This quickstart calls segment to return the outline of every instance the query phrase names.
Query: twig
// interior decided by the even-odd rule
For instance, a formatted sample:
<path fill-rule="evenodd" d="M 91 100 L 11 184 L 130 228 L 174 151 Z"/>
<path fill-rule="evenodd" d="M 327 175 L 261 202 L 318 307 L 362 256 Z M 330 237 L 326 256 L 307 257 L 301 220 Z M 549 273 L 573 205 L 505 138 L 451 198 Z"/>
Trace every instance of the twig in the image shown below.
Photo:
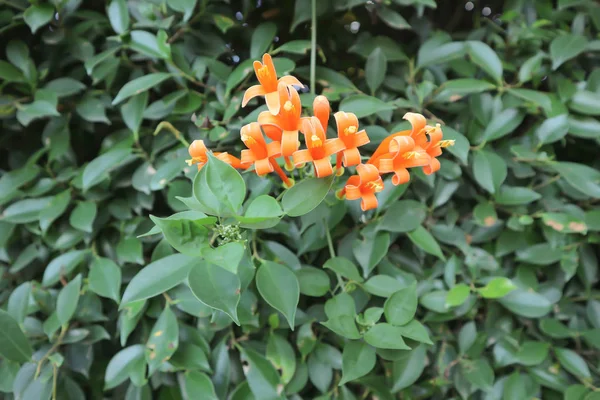
<path fill-rule="evenodd" d="M 68 324 L 66 324 L 62 326 L 60 334 L 57 339 L 55 343 L 53 345 L 48 351 L 40 360 L 38 363 L 36 370 L 35 377 L 34 375 L 34 380 L 37 379 L 41 371 L 44 362 L 49 358 L 51 354 L 57 350 L 60 346 L 68 329 Z"/>
<path fill-rule="evenodd" d="M 310 70 L 310 92 L 313 96 L 315 93 L 316 60 L 317 40 L 317 29 L 316 6 L 316 0 L 311 0 L 311 13 L 312 20 L 311 25 L 311 47 Z"/>

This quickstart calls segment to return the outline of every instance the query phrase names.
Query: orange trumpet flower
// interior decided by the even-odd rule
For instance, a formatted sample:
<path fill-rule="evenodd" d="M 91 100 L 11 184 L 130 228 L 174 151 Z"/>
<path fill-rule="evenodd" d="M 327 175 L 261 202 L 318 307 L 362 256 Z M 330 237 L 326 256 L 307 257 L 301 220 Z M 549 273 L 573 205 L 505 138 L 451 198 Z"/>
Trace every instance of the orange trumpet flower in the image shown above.
<path fill-rule="evenodd" d="M 265 96 L 265 101 L 270 112 L 275 116 L 279 113 L 281 104 L 279 99 L 278 90 L 278 84 L 283 83 L 289 86 L 294 85 L 303 86 L 297 78 L 289 75 L 277 79 L 277 74 L 270 54 L 264 54 L 262 60 L 264 62 L 254 61 L 253 65 L 256 76 L 260 84 L 252 86 L 245 91 L 242 103 L 242 108 L 253 98 L 259 96 Z"/>
<path fill-rule="evenodd" d="M 423 171 L 426 175 L 430 175 L 438 171 L 441 165 L 437 157 L 442 154 L 442 148 L 453 146 L 455 142 L 454 140 L 442 140 L 443 134 L 439 123 L 435 125 L 437 126 L 433 127 L 427 126 L 427 134 L 429 137 L 429 141 L 420 145 L 427 153 L 431 159 L 428 165 L 423 166 Z"/>
<path fill-rule="evenodd" d="M 317 117 L 321 124 L 325 133 L 327 132 L 330 113 L 330 105 L 328 100 L 324 95 L 316 96 L 313 102 L 313 113 L 315 117 Z"/>
<path fill-rule="evenodd" d="M 380 173 L 389 173 L 393 172 L 395 175 L 392 179 L 392 184 L 397 185 L 406 183 L 411 179 L 407 169 L 413 167 L 425 166 L 429 164 L 431 159 L 425 150 L 417 146 L 414 140 L 409 136 L 394 136 L 388 143 L 388 153 L 383 154 L 378 158 L 368 162 L 379 169 Z"/>
<path fill-rule="evenodd" d="M 294 164 L 296 167 L 312 161 L 315 169 L 315 175 L 319 178 L 325 177 L 331 175 L 333 171 L 330 160 L 330 156 L 344 150 L 344 143 L 339 139 L 326 139 L 325 133 L 321 124 L 318 118 L 313 116 L 313 117 L 303 119 L 302 131 L 305 135 L 307 149 L 296 151 L 293 155 Z"/>
<path fill-rule="evenodd" d="M 281 156 L 281 144 L 277 141 L 273 141 L 267 144 L 262 133 L 259 123 L 253 122 L 242 127 L 240 133 L 241 139 L 248 149 L 241 151 L 241 161 L 242 165 L 247 166 L 254 165 L 257 175 L 261 176 L 275 171 L 289 188 L 293 185 L 292 181 L 287 177 L 275 160 L 275 158 Z"/>
<path fill-rule="evenodd" d="M 194 164 L 198 164 L 198 171 L 206 164 L 208 159 L 207 154 L 207 148 L 205 145 L 203 140 L 194 140 L 190 145 L 188 149 L 189 154 L 192 158 L 185 161 L 190 166 Z M 241 164 L 241 160 L 236 157 L 231 155 L 226 152 L 217 152 L 213 154 L 217 158 L 231 165 L 237 169 L 243 169 L 248 168 Z"/>
<path fill-rule="evenodd" d="M 289 87 L 284 83 L 279 83 L 277 91 L 279 97 L 279 101 L 282 106 L 278 114 L 274 115 L 267 111 L 259 113 L 258 120 L 266 135 L 272 140 L 281 142 L 281 152 L 284 157 L 292 156 L 299 146 L 298 139 L 298 131 L 301 127 L 301 104 L 299 95 L 295 88 Z"/>
<path fill-rule="evenodd" d="M 336 166 L 339 170 L 342 164 L 346 167 L 360 164 L 361 158 L 358 148 L 370 142 L 369 138 L 365 130 L 358 131 L 358 119 L 355 114 L 341 111 L 334 114 L 336 122 L 338 136 L 345 146 L 345 150 L 337 154 Z"/>
<path fill-rule="evenodd" d="M 404 115 L 402 119 L 408 120 L 411 124 L 412 127 L 411 130 L 406 130 L 394 133 L 385 138 L 380 144 L 367 163 L 372 163 L 383 155 L 389 152 L 389 147 L 390 143 L 395 137 L 400 136 L 409 136 L 416 140 L 416 139 L 426 126 L 426 120 L 424 116 L 417 113 L 413 113 L 409 112 Z"/>
<path fill-rule="evenodd" d="M 378 202 L 375 193 L 382 191 L 384 187 L 383 182 L 376 167 L 371 164 L 361 164 L 356 167 L 358 174 L 350 177 L 341 193 L 343 195 L 345 195 L 348 200 L 354 200 L 361 199 L 361 209 L 364 211 L 371 209 L 377 208 Z"/>

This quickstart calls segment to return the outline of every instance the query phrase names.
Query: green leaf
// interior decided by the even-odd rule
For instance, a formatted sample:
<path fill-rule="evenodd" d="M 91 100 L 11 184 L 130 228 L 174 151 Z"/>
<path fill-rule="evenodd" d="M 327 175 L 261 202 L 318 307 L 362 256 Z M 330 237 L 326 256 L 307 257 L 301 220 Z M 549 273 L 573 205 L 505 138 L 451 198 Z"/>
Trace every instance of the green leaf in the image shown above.
<path fill-rule="evenodd" d="M 380 48 L 375 48 L 368 58 L 366 63 L 365 70 L 366 80 L 367 84 L 371 90 L 371 93 L 374 93 L 380 86 L 383 82 L 386 75 L 387 67 L 387 60 L 385 55 Z"/>
<path fill-rule="evenodd" d="M 392 204 L 382 219 L 378 226 L 378 229 L 393 232 L 403 233 L 412 231 L 418 228 L 424 220 L 426 216 L 426 206 L 420 202 L 413 200 L 401 200 Z"/>
<path fill-rule="evenodd" d="M 33 5 L 27 8 L 23 14 L 23 18 L 26 23 L 30 28 L 32 33 L 35 34 L 39 28 L 45 25 L 50 22 L 54 14 L 54 7 L 49 4 L 41 4 L 39 5 Z"/>
<path fill-rule="evenodd" d="M 480 186 L 491 194 L 494 194 L 507 177 L 507 168 L 506 164 L 502 158 L 496 154 L 485 150 L 481 150 L 474 153 L 473 164 L 472 168 L 475 179 Z"/>
<path fill-rule="evenodd" d="M 93 223 L 96 217 L 97 213 L 97 208 L 96 203 L 92 202 L 85 201 L 78 203 L 71 213 L 69 218 L 69 222 L 72 227 L 79 230 L 90 233 L 93 231 Z"/>
<path fill-rule="evenodd" d="M 571 99 L 569 104 L 569 108 L 581 114 L 588 115 L 596 116 L 600 115 L 600 95 L 599 93 L 582 90 L 575 93 Z"/>
<path fill-rule="evenodd" d="M 137 95 L 130 97 L 128 101 L 121 107 L 121 114 L 123 121 L 127 126 L 134 134 L 138 134 L 141 123 L 142 122 L 143 114 L 147 106 L 148 98 L 148 92 L 144 92 Z"/>
<path fill-rule="evenodd" d="M 548 355 L 549 347 L 548 343 L 533 341 L 525 341 L 521 346 L 518 351 L 516 356 L 520 364 L 528 366 L 533 366 L 538 365 L 544 362 Z"/>
<path fill-rule="evenodd" d="M 350 341 L 343 347 L 342 370 L 343 375 L 339 384 L 340 386 L 346 383 L 357 379 L 369 373 L 374 367 L 376 363 L 376 352 L 374 348 L 367 344 L 361 341 Z"/>
<path fill-rule="evenodd" d="M 240 301 L 240 295 L 241 285 L 238 276 L 223 268 L 207 262 L 202 262 L 194 267 L 190 272 L 188 278 L 188 284 L 193 294 L 203 303 L 212 308 L 222 311 L 231 317 L 236 324 L 240 325 L 238 317 L 237 308 Z"/>
<path fill-rule="evenodd" d="M 311 44 L 310 40 L 293 40 L 283 44 L 274 51 L 273 54 L 281 52 L 285 52 L 289 53 L 302 55 L 308 53 L 311 47 Z"/>
<path fill-rule="evenodd" d="M 0 308 L 0 354 L 6 359 L 21 363 L 30 361 L 32 356 L 32 349 L 29 342 L 21 330 L 16 320 L 8 313 Z"/>
<path fill-rule="evenodd" d="M 114 355 L 106 368 L 104 380 L 105 382 L 104 389 L 109 390 L 119 385 L 129 378 L 131 373 L 133 373 L 141 362 L 145 371 L 144 349 L 144 345 L 138 344 L 123 349 Z"/>
<path fill-rule="evenodd" d="M 367 343 L 377 348 L 401 350 L 411 350 L 404 342 L 401 336 L 401 330 L 400 328 L 387 323 L 377 323 L 364 334 L 364 338 Z"/>
<path fill-rule="evenodd" d="M 392 366 L 392 373 L 391 378 L 392 386 L 391 390 L 393 394 L 411 386 L 421 375 L 425 367 L 426 357 L 426 346 L 420 345 L 410 350 L 402 353 L 394 362 Z"/>
<path fill-rule="evenodd" d="M 21 325 L 28 313 L 29 302 L 31 293 L 31 282 L 24 282 L 12 291 L 8 300 L 7 310 L 10 315 Z"/>
<path fill-rule="evenodd" d="M 112 102 L 113 106 L 132 96 L 137 95 L 150 89 L 158 86 L 162 82 L 171 77 L 171 74 L 167 73 L 151 73 L 128 82 L 122 87 Z"/>
<path fill-rule="evenodd" d="M 184 383 L 185 391 L 190 398 L 204 399 L 209 400 L 218 400 L 218 398 L 213 384 L 209 377 L 204 373 L 192 370 L 186 372 L 184 376 Z M 174 2 L 176 0 L 170 0 L 170 2 Z"/>
<path fill-rule="evenodd" d="M 384 5 L 382 5 L 376 9 L 377 14 L 382 21 L 390 27 L 396 29 L 410 29 L 411 27 L 405 19 L 399 13 Z"/>
<path fill-rule="evenodd" d="M 446 299 L 446 303 L 447 307 L 456 307 L 462 305 L 466 301 L 470 294 L 470 287 L 464 283 L 460 283 L 453 287 L 448 293 Z"/>
<path fill-rule="evenodd" d="M 513 132 L 523 121 L 525 117 L 525 114 L 514 108 L 509 108 L 504 110 L 495 116 L 493 118 L 487 126 L 483 134 L 483 140 L 490 141 L 496 140 L 505 136 Z"/>
<path fill-rule="evenodd" d="M 183 21 L 187 21 L 192 15 L 196 5 L 197 0 L 166 0 L 169 7 L 184 14 Z"/>
<path fill-rule="evenodd" d="M 351 261 L 346 258 L 342 257 L 335 257 L 326 261 L 322 268 L 330 269 L 344 277 L 348 279 L 359 283 L 364 281 L 360 275 L 357 268 Z"/>
<path fill-rule="evenodd" d="M 572 34 L 562 34 L 553 39 L 550 45 L 550 55 L 552 62 L 552 69 L 555 70 L 565 62 L 577 56 L 585 50 L 587 43 L 587 39 L 583 36 Z"/>
<path fill-rule="evenodd" d="M 166 59 L 171 59 L 171 54 L 170 45 L 167 40 L 167 35 L 165 31 L 159 30 L 158 36 L 146 31 L 136 30 L 130 31 L 130 48 L 135 51 L 151 58 Z M 115 99 L 113 105 L 119 102 Z M 139 91 L 134 94 L 142 93 Z"/>
<path fill-rule="evenodd" d="M 431 65 L 445 63 L 462 57 L 466 54 L 467 48 L 464 42 L 449 42 L 451 43 L 439 44 L 433 49 L 429 48 L 426 46 L 422 46 L 419 50 L 417 58 L 417 67 L 422 68 Z"/>
<path fill-rule="evenodd" d="M 71 199 L 71 194 L 70 190 L 65 190 L 54 197 L 48 206 L 41 211 L 39 216 L 40 226 L 43 233 L 45 233 L 54 221 L 60 217 L 66 210 L 68 206 Z"/>
<path fill-rule="evenodd" d="M 442 91 L 435 97 L 436 101 L 454 102 L 469 94 L 479 93 L 492 90 L 496 86 L 488 82 L 482 80 L 467 78 L 462 79 L 458 79 L 446 81 L 441 87 Z"/>
<path fill-rule="evenodd" d="M 303 294 L 307 296 L 318 297 L 324 296 L 330 289 L 331 283 L 328 275 L 323 270 L 308 266 L 301 267 L 301 269 L 294 271 L 298 280 L 300 291 Z"/>
<path fill-rule="evenodd" d="M 557 262 L 560 260 L 562 253 L 561 249 L 552 247 L 550 243 L 541 243 L 521 249 L 516 252 L 517 259 L 520 261 L 536 265 L 549 265 Z"/>
<path fill-rule="evenodd" d="M 596 198 L 600 197 L 600 172 L 588 166 L 581 164 L 569 162 L 557 162 L 551 164 L 551 167 L 555 169 L 568 184 L 585 194 L 591 197 Z"/>
<path fill-rule="evenodd" d="M 360 339 L 361 335 L 358 330 L 355 322 L 354 318 L 347 315 L 343 315 L 331 318 L 327 321 L 321 324 L 339 335 L 351 340 Z"/>
<path fill-rule="evenodd" d="M 248 362 L 249 367 L 245 372 L 247 380 L 253 395 L 256 399 L 275 400 L 281 400 L 280 392 L 278 387 L 281 384 L 279 375 L 272 364 L 264 356 L 249 348 L 239 348 L 243 359 Z"/>
<path fill-rule="evenodd" d="M 60 292 L 57 299 L 56 311 L 59 322 L 63 325 L 68 323 L 75 312 L 80 296 L 82 276 L 79 273 L 75 278 L 68 283 Z"/>
<path fill-rule="evenodd" d="M 165 292 L 181 283 L 185 280 L 193 266 L 198 263 L 198 259 L 179 254 L 174 254 L 160 259 L 149 264 L 137 273 L 129 283 L 122 297 L 120 308 L 121 310 L 127 304 L 152 297 Z"/>
<path fill-rule="evenodd" d="M 503 205 L 512 206 L 528 204 L 535 201 L 539 200 L 542 196 L 538 193 L 531 189 L 524 187 L 515 187 L 504 185 L 500 187 L 500 191 L 496 194 L 495 199 L 496 203 Z"/>
<path fill-rule="evenodd" d="M 122 276 L 121 269 L 110 259 L 101 257 L 93 259 L 88 278 L 90 290 L 101 296 L 112 299 L 118 304 L 120 297 L 120 289 Z"/>
<path fill-rule="evenodd" d="M 194 196 L 207 212 L 220 216 L 225 216 L 236 214 L 240 208 L 246 195 L 246 186 L 244 181 L 240 174 L 230 165 L 216 158 L 209 152 L 207 165 L 199 171 L 194 180 L 193 190 Z"/>
<path fill-rule="evenodd" d="M 404 325 L 414 318 L 417 308 L 418 300 L 416 290 L 416 284 L 414 281 L 413 284 L 399 290 L 386 300 L 384 307 L 385 316 L 388 323 L 399 326 Z"/>
<path fill-rule="evenodd" d="M 407 234 L 409 238 L 415 245 L 423 250 L 428 253 L 434 255 L 440 259 L 445 261 L 445 256 L 444 256 L 438 243 L 434 237 L 423 226 L 419 226 L 418 228 L 411 232 Z"/>
<path fill-rule="evenodd" d="M 441 129 L 443 130 L 444 139 L 450 140 L 454 140 L 455 142 L 454 146 L 451 146 L 446 149 L 452 154 L 458 158 L 465 166 L 468 162 L 468 155 L 470 151 L 470 144 L 468 139 L 462 134 L 451 128 L 445 126 Z"/>
<path fill-rule="evenodd" d="M 5 61 L 0 60 L 0 78 L 8 82 L 25 82 L 25 78 L 22 72 L 17 68 L 11 64 Z"/>
<path fill-rule="evenodd" d="M 501 298 L 505 296 L 509 293 L 516 289 L 517 287 L 509 278 L 501 277 L 495 277 L 488 282 L 485 286 L 477 290 L 482 297 L 490 299 L 496 299 Z"/>
<path fill-rule="evenodd" d="M 121 164 L 123 160 L 127 158 L 131 152 L 131 148 L 116 148 L 99 156 L 90 162 L 84 169 L 82 179 L 83 190 L 86 191 L 106 179 L 111 170 L 113 170 Z"/>
<path fill-rule="evenodd" d="M 419 322 L 413 319 L 408 323 L 402 326 L 399 326 L 400 330 L 399 331 L 403 337 L 423 343 L 429 344 L 433 344 L 425 327 Z"/>
<path fill-rule="evenodd" d="M 362 239 L 355 239 L 353 243 L 353 253 L 363 270 L 363 275 L 366 277 L 384 257 L 389 249 L 390 241 L 390 235 L 386 232 L 370 233 L 364 235 Z"/>
<path fill-rule="evenodd" d="M 61 276 L 68 276 L 84 259 L 89 252 L 85 250 L 74 250 L 63 254 L 53 259 L 48 265 L 44 271 L 42 282 L 42 286 L 49 287 L 59 282 Z"/>
<path fill-rule="evenodd" d="M 545 110 L 549 110 L 553 107 L 550 99 L 546 93 L 529 89 L 516 88 L 514 89 L 509 89 L 508 92 L 528 102 L 535 104 Z"/>
<path fill-rule="evenodd" d="M 170 359 L 177 349 L 179 344 L 179 329 L 177 319 L 175 315 L 168 304 L 162 312 L 153 327 L 146 344 L 145 357 L 149 370 L 149 375 L 153 374 L 161 364 Z"/>
<path fill-rule="evenodd" d="M 575 351 L 564 348 L 555 348 L 554 350 L 557 358 L 560 363 L 562 367 L 575 376 L 579 378 L 584 378 L 588 379 L 591 378 L 591 374 L 587 364 L 585 360 L 579 355 Z"/>
<path fill-rule="evenodd" d="M 518 315 L 528 318 L 541 318 L 548 314 L 552 308 L 552 304 L 543 296 L 535 292 L 521 289 L 515 289 L 507 295 L 500 299 L 499 302 L 510 311 Z"/>
<path fill-rule="evenodd" d="M 577 218 L 567 214 L 561 213 L 543 213 L 541 217 L 544 224 L 545 225 L 550 227 L 556 231 L 564 233 L 579 233 L 585 235 L 587 232 L 587 226 L 584 220 Z"/>
<path fill-rule="evenodd" d="M 39 219 L 40 212 L 44 210 L 52 201 L 52 197 L 41 197 L 43 198 L 27 199 L 16 202 L 7 207 L 2 214 L 2 220 L 9 223 L 21 224 L 33 222 Z"/>
<path fill-rule="evenodd" d="M 282 206 L 285 213 L 290 216 L 295 217 L 303 215 L 308 213 L 318 206 L 323 200 L 329 191 L 333 180 L 331 177 L 322 179 L 314 178 L 305 179 L 291 188 L 285 191 L 282 200 Z"/>
<path fill-rule="evenodd" d="M 277 27 L 275 23 L 271 22 L 264 22 L 259 25 L 254 31 L 250 43 L 250 59 L 259 59 L 265 51 L 266 53 L 277 33 Z"/>
<path fill-rule="evenodd" d="M 494 381 L 494 371 L 486 360 L 480 359 L 473 362 L 469 361 L 464 361 L 461 365 L 463 369 L 465 378 L 476 388 L 486 391 L 491 391 Z"/>
<path fill-rule="evenodd" d="M 268 337 L 266 357 L 277 369 L 282 371 L 281 379 L 284 384 L 288 384 L 292 379 L 296 370 L 296 359 L 294 349 L 286 339 L 280 335 L 273 333 Z"/>
<path fill-rule="evenodd" d="M 276 226 L 279 222 L 283 213 L 283 211 L 278 201 L 273 197 L 266 195 L 262 195 L 253 199 L 249 206 L 247 208 L 243 216 L 236 216 L 236 218 L 240 223 L 240 227 L 251 229 L 267 229 Z"/>
<path fill-rule="evenodd" d="M 399 290 L 405 287 L 400 281 L 390 276 L 384 275 L 375 275 L 368 280 L 364 285 L 364 289 L 368 292 L 376 296 L 383 297 L 389 297 Z"/>
<path fill-rule="evenodd" d="M 210 241 L 208 228 L 205 226 L 209 220 L 206 215 L 200 212 L 193 212 L 196 214 L 187 214 L 179 213 L 167 218 L 160 218 L 150 215 L 151 220 L 159 227 L 168 243 L 181 253 L 192 257 L 201 255 L 210 248 L 209 240 Z"/>
<path fill-rule="evenodd" d="M 539 73 L 542 62 L 546 55 L 542 52 L 538 52 L 538 53 L 527 59 L 521 66 L 519 70 L 518 76 L 519 82 L 524 83 L 529 81 L 533 78 L 536 73 Z"/>
<path fill-rule="evenodd" d="M 294 324 L 297 306 L 299 299 L 299 285 L 298 280 L 293 272 L 286 266 L 269 261 L 264 261 L 257 271 L 256 278 L 256 284 L 259 292 L 265 301 L 274 308 L 281 312 L 286 318 L 291 329 L 294 330 Z"/>
<path fill-rule="evenodd" d="M 362 94 L 355 94 L 344 98 L 340 104 L 339 110 L 356 114 L 357 118 L 363 118 L 370 115 L 384 111 L 389 111 L 396 108 L 393 104 L 384 102 L 378 98 Z"/>
<path fill-rule="evenodd" d="M 489 45 L 479 41 L 467 41 L 466 43 L 467 51 L 472 61 L 480 67 L 498 83 L 502 83 L 503 73 L 502 62 L 494 50 L 489 47 Z"/>
<path fill-rule="evenodd" d="M 122 237 L 117 245 L 116 250 L 116 254 L 118 259 L 120 263 L 135 263 L 140 265 L 144 263 L 143 254 L 143 249 L 141 241 L 137 238 L 133 237 Z"/>
<path fill-rule="evenodd" d="M 126 0 L 111 0 L 107 8 L 107 12 L 110 23 L 112 27 L 115 32 L 121 35 L 125 33 L 129 27 L 130 21 Z"/>

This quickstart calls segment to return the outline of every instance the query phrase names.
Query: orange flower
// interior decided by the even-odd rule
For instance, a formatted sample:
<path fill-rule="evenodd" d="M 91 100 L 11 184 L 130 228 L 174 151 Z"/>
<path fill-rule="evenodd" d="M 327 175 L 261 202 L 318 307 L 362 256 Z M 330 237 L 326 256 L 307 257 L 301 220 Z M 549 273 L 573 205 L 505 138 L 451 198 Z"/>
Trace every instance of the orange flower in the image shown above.
<path fill-rule="evenodd" d="M 277 93 L 278 91 L 279 101 L 282 106 L 278 114 L 274 115 L 267 111 L 259 113 L 258 120 L 266 135 L 272 140 L 281 142 L 281 152 L 284 157 L 292 156 L 295 151 L 298 150 L 298 131 L 301 126 L 301 105 L 300 98 L 297 91 L 293 87 L 289 87 L 284 83 L 279 83 Z"/>
<path fill-rule="evenodd" d="M 325 177 L 331 175 L 333 171 L 330 160 L 330 156 L 344 150 L 344 143 L 339 139 L 326 139 L 325 133 L 321 124 L 318 118 L 313 116 L 313 117 L 303 119 L 302 131 L 305 135 L 307 149 L 296 151 L 293 155 L 294 164 L 297 167 L 308 162 L 313 162 L 315 170 L 315 175 L 319 178 Z"/>
<path fill-rule="evenodd" d="M 427 134 L 429 137 L 429 141 L 420 146 L 427 152 L 431 159 L 429 164 L 423 167 L 423 171 L 426 175 L 430 175 L 436 172 L 440 169 L 440 163 L 436 158 L 442 154 L 442 149 L 454 145 L 455 141 L 453 140 L 442 140 L 443 134 L 439 123 L 435 125 L 437 126 L 433 127 L 427 126 Z"/>
<path fill-rule="evenodd" d="M 375 193 L 382 191 L 384 187 L 383 182 L 376 167 L 370 164 L 361 164 L 356 167 L 358 174 L 350 177 L 347 182 L 342 192 L 348 200 L 352 200 L 361 199 L 361 209 L 364 211 L 378 207 L 378 201 L 375 195 Z"/>
<path fill-rule="evenodd" d="M 247 150 L 242 150 L 241 155 L 241 161 L 242 165 L 247 166 L 254 165 L 257 175 L 261 176 L 275 171 L 282 179 L 286 186 L 290 187 L 294 184 L 285 174 L 275 160 L 275 158 L 281 156 L 281 144 L 277 141 L 273 141 L 267 144 L 262 133 L 259 123 L 253 122 L 246 125 L 241 128 L 241 139 L 248 148 Z"/>
<path fill-rule="evenodd" d="M 263 62 L 255 61 L 253 65 L 256 76 L 259 81 L 260 85 L 255 85 L 247 89 L 242 100 L 242 108 L 253 98 L 264 95 L 267 106 L 269 110 L 273 115 L 277 115 L 280 110 L 280 102 L 278 94 L 278 83 L 283 83 L 289 86 L 294 85 L 303 86 L 298 79 L 290 75 L 281 77 L 278 81 L 276 71 L 270 54 L 263 54 Z"/>
<path fill-rule="evenodd" d="M 194 140 L 190 145 L 188 151 L 192 158 L 185 161 L 189 165 L 198 164 L 198 170 L 200 170 L 206 163 L 208 159 L 207 154 L 207 149 L 205 145 L 203 140 Z M 243 169 L 248 168 L 241 164 L 241 160 L 236 157 L 231 155 L 226 152 L 217 152 L 213 155 L 222 161 L 227 163 L 231 165 L 237 169 Z"/>
<path fill-rule="evenodd" d="M 330 113 L 330 105 L 328 100 L 324 95 L 316 96 L 313 102 L 313 114 L 317 117 L 321 124 L 325 133 L 327 132 Z"/>
<path fill-rule="evenodd" d="M 370 141 L 365 130 L 358 131 L 358 119 L 355 114 L 341 111 L 334 114 L 336 122 L 338 136 L 345 146 L 345 150 L 337 155 L 337 160 L 336 165 L 338 169 L 341 167 L 342 162 L 345 167 L 357 165 L 361 163 L 361 157 L 358 148 L 366 144 Z"/>
<path fill-rule="evenodd" d="M 394 133 L 390 135 L 380 143 L 378 147 L 371 157 L 367 163 L 372 163 L 383 155 L 389 152 L 389 144 L 395 137 L 400 136 L 411 136 L 414 140 L 422 132 L 426 125 L 426 120 L 424 116 L 420 114 L 416 113 L 409 113 L 404 114 L 403 118 L 409 121 L 412 127 L 411 130 L 406 130 Z"/>
<path fill-rule="evenodd" d="M 388 152 L 375 159 L 368 162 L 378 168 L 381 173 L 389 173 L 393 172 L 395 175 L 392 179 L 392 184 L 397 185 L 406 183 L 411 179 L 407 168 L 423 166 L 430 164 L 430 157 L 425 150 L 417 146 L 414 140 L 409 136 L 395 136 L 388 142 Z"/>

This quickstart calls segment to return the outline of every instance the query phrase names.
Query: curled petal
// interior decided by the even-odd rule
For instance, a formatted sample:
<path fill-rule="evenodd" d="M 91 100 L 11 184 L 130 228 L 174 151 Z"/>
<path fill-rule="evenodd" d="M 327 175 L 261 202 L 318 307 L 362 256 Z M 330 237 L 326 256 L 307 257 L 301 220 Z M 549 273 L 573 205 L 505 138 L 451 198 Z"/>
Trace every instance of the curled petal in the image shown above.
<path fill-rule="evenodd" d="M 270 76 L 275 80 L 276 80 L 276 72 L 272 58 L 269 53 L 265 53 L 262 58 L 263 63 L 267 68 Z"/>
<path fill-rule="evenodd" d="M 265 91 L 262 85 L 254 85 L 247 89 L 244 94 L 242 102 L 242 107 L 246 107 L 245 106 L 252 98 L 265 95 Z"/>
<path fill-rule="evenodd" d="M 247 168 L 253 164 L 255 162 L 256 158 L 252 151 L 253 150 L 242 150 L 241 153 L 241 160 L 240 160 L 242 165 Z"/>
<path fill-rule="evenodd" d="M 329 157 L 325 157 L 325 158 L 314 160 L 313 163 L 315 170 L 315 174 L 317 178 L 321 178 L 332 175 L 333 171 L 331 163 Z"/>
<path fill-rule="evenodd" d="M 255 163 L 255 168 L 257 175 L 261 176 L 273 172 L 273 166 L 272 166 L 270 161 L 267 157 L 263 159 L 257 160 Z"/>
<path fill-rule="evenodd" d="M 366 131 L 364 130 L 360 130 L 355 136 L 355 145 L 356 147 L 360 147 L 369 143 L 370 141 Z"/>
<path fill-rule="evenodd" d="M 265 94 L 265 99 L 267 106 L 268 109 L 271 114 L 276 115 L 279 113 L 280 109 L 280 102 L 279 93 L 276 91 L 268 93 Z"/>
<path fill-rule="evenodd" d="M 346 167 L 352 166 L 359 165 L 361 161 L 360 151 L 356 148 L 350 148 L 352 149 L 347 149 L 343 151 L 343 165 Z"/>
<path fill-rule="evenodd" d="M 399 168 L 394 171 L 395 175 L 392 177 L 392 181 L 393 185 L 398 186 L 396 185 L 404 184 L 410 181 L 410 175 L 407 169 L 405 168 Z"/>
<path fill-rule="evenodd" d="M 424 116 L 420 114 L 416 113 L 408 112 L 403 117 L 403 119 L 408 120 L 411 124 L 412 128 L 411 135 L 413 138 L 417 135 L 424 129 L 426 124 L 426 120 Z"/>
<path fill-rule="evenodd" d="M 281 154 L 287 157 L 292 156 L 298 149 L 298 131 L 283 131 L 282 135 L 281 144 Z"/>
<path fill-rule="evenodd" d="M 394 160 L 391 158 L 382 158 L 378 160 L 376 164 L 366 164 L 369 165 L 373 165 L 377 167 L 379 169 L 380 173 L 387 173 L 394 172 Z"/>
<path fill-rule="evenodd" d="M 242 164 L 241 160 L 234 156 L 227 153 L 228 152 L 224 152 L 222 153 L 215 153 L 215 156 L 222 161 L 226 162 L 227 163 L 237 169 L 244 169 L 248 168 L 248 166 Z"/>
<path fill-rule="evenodd" d="M 276 158 L 281 156 L 281 143 L 278 141 L 274 141 L 269 143 L 266 145 L 267 150 L 267 154 L 269 158 Z"/>
<path fill-rule="evenodd" d="M 299 150 L 293 153 L 293 161 L 295 166 L 297 167 L 306 163 L 313 161 L 312 156 L 309 150 L 307 149 L 302 149 L 304 150 Z"/>
<path fill-rule="evenodd" d="M 359 199 L 362 195 L 359 186 L 361 182 L 360 177 L 356 175 L 354 175 L 349 178 L 345 186 L 346 198 L 349 200 L 354 200 Z"/>
<path fill-rule="evenodd" d="M 290 75 L 286 75 L 279 78 L 278 83 L 282 82 L 289 86 L 297 86 L 304 87 L 304 85 L 295 77 Z"/>
<path fill-rule="evenodd" d="M 357 166 L 357 172 L 360 178 L 361 184 L 365 184 L 364 183 L 378 180 L 380 178 L 379 174 L 379 170 L 373 165 L 367 164 L 362 164 Z"/>
<path fill-rule="evenodd" d="M 324 95 L 319 95 L 314 99 L 313 104 L 313 113 L 319 120 L 324 130 L 327 131 L 330 113 L 330 105 L 328 100 Z"/>
<path fill-rule="evenodd" d="M 423 171 L 426 175 L 430 175 L 436 172 L 440 169 L 440 163 L 436 158 L 432 158 L 429 165 L 427 165 L 423 167 Z"/>
<path fill-rule="evenodd" d="M 443 134 L 441 129 L 440 124 L 436 124 L 436 126 L 434 127 L 426 127 L 427 131 L 427 135 L 428 134 L 430 139 L 429 140 L 431 144 L 435 144 L 439 143 L 442 139 L 443 138 Z"/>
<path fill-rule="evenodd" d="M 389 144 L 388 148 L 390 153 L 399 154 L 403 154 L 414 149 L 415 145 L 414 141 L 411 137 L 405 136 L 397 136 L 392 139 Z"/>
<path fill-rule="evenodd" d="M 194 140 L 190 145 L 188 149 L 189 155 L 194 158 L 195 157 L 206 157 L 206 153 L 207 149 L 205 145 L 203 140 Z"/>
<path fill-rule="evenodd" d="M 345 146 L 342 140 L 335 138 L 337 139 L 327 139 L 324 144 L 325 154 L 330 155 L 336 154 L 341 151 L 345 150 Z"/>
<path fill-rule="evenodd" d="M 277 117 L 272 115 L 269 111 L 264 111 L 259 114 L 258 118 L 258 122 L 261 126 L 264 132 L 271 140 L 276 141 L 281 141 L 282 128 L 279 126 Z"/>
<path fill-rule="evenodd" d="M 374 193 L 368 193 L 363 195 L 361 202 L 361 207 L 362 211 L 366 211 L 368 210 L 377 208 L 378 204 L 378 201 Z"/>

